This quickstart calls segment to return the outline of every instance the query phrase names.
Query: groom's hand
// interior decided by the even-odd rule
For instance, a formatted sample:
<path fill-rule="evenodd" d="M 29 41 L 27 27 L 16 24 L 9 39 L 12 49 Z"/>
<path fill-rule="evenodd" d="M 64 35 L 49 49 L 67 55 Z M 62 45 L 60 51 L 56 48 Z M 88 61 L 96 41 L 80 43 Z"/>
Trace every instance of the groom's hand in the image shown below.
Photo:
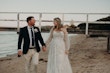
<path fill-rule="evenodd" d="M 42 49 L 45 53 L 46 50 L 46 46 L 43 46 Z"/>
<path fill-rule="evenodd" d="M 18 57 L 21 57 L 22 53 L 22 50 L 18 50 Z"/>

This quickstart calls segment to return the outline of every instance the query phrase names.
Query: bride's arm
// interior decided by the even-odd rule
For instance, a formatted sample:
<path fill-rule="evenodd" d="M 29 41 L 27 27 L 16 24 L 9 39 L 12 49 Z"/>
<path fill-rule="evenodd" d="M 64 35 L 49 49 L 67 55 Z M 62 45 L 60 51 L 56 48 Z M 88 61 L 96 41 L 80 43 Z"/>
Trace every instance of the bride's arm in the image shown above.
<path fill-rule="evenodd" d="M 52 32 L 53 34 L 53 26 L 50 31 L 50 33 L 49 37 L 46 42 L 46 43 L 47 48 L 52 39 L 53 35 Z"/>
<path fill-rule="evenodd" d="M 63 29 L 64 33 L 64 39 L 66 51 L 67 50 L 71 49 L 70 48 L 70 43 L 67 30 L 66 28 Z"/>

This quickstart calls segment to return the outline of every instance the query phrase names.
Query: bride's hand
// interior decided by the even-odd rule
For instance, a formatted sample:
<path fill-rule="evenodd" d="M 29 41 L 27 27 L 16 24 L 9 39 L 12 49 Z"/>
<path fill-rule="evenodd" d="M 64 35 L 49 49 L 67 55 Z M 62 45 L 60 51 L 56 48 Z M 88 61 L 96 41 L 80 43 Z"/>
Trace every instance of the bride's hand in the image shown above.
<path fill-rule="evenodd" d="M 65 54 L 67 54 L 68 56 L 69 52 L 68 50 L 67 50 L 65 50 Z"/>

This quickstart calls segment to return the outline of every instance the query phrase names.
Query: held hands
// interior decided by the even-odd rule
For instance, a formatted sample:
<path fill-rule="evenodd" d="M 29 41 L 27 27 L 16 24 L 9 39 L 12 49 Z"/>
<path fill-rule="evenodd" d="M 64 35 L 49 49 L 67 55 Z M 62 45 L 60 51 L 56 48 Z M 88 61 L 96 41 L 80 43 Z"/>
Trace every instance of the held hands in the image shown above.
<path fill-rule="evenodd" d="M 43 46 L 42 49 L 44 53 L 46 50 L 46 46 Z"/>
<path fill-rule="evenodd" d="M 68 50 L 67 50 L 65 50 L 65 54 L 67 54 L 68 56 L 69 52 Z"/>

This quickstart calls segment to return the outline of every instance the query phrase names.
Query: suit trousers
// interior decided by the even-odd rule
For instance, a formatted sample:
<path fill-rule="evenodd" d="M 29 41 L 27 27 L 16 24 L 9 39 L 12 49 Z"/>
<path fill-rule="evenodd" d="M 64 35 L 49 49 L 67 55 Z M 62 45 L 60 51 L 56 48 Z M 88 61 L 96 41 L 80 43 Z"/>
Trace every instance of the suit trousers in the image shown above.
<path fill-rule="evenodd" d="M 39 60 L 39 53 L 37 53 L 35 49 L 29 49 L 27 53 L 28 54 L 24 54 L 25 62 L 25 72 L 28 73 L 37 73 L 37 67 Z"/>

